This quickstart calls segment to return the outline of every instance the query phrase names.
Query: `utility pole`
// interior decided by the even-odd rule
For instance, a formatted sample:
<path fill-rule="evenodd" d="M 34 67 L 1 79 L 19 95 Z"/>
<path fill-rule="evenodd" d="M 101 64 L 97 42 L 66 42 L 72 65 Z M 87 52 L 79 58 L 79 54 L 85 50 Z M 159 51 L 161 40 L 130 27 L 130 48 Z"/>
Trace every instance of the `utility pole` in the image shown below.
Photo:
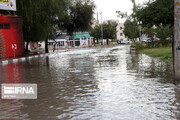
<path fill-rule="evenodd" d="M 142 28 L 141 27 L 142 21 L 137 22 L 139 23 L 140 29 L 140 42 L 142 42 L 142 32 L 141 34 Z"/>
<path fill-rule="evenodd" d="M 174 72 L 173 70 L 174 76 L 174 80 L 175 84 L 178 84 L 176 85 L 180 84 L 180 0 L 174 0 L 174 6 L 175 4 L 174 11 L 174 33 L 173 48 L 173 66 Z"/>
<path fill-rule="evenodd" d="M 99 26 L 99 16 L 97 11 L 97 23 Z"/>
<path fill-rule="evenodd" d="M 101 38 L 103 43 L 103 28 L 102 23 L 103 25 L 102 18 L 102 12 L 100 12 L 101 20 Z"/>

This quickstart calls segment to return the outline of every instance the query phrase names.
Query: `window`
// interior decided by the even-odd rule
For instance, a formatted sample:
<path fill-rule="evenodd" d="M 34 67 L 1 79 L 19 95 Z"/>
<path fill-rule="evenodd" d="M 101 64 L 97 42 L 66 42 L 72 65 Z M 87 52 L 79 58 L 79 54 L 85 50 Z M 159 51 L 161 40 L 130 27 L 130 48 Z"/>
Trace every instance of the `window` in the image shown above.
<path fill-rule="evenodd" d="M 0 24 L 0 29 L 10 29 L 10 24 L 8 23 L 4 24 Z"/>
<path fill-rule="evenodd" d="M 123 36 L 123 33 L 120 33 L 120 36 Z"/>
<path fill-rule="evenodd" d="M 3 24 L 0 24 L 0 29 L 3 29 Z"/>
<path fill-rule="evenodd" d="M 120 27 L 120 30 L 124 29 L 122 28 L 124 27 Z"/>
<path fill-rule="evenodd" d="M 10 29 L 10 24 L 4 24 L 4 29 Z"/>

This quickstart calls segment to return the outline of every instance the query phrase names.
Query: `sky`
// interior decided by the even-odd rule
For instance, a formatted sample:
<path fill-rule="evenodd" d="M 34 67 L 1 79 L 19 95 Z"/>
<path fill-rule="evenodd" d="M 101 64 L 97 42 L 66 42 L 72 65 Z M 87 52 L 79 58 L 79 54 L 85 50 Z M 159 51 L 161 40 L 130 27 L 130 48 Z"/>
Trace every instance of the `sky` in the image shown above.
<path fill-rule="evenodd" d="M 97 20 L 97 12 L 103 12 L 102 16 L 103 20 L 108 20 L 113 19 L 121 21 L 119 22 L 122 23 L 126 20 L 125 19 L 121 19 L 117 17 L 117 15 L 116 11 L 127 12 L 128 12 L 129 16 L 132 12 L 133 5 L 132 2 L 129 0 L 94 0 L 94 2 L 96 6 L 95 14 L 94 16 Z M 138 4 L 142 4 L 147 1 L 149 0 L 136 0 L 137 5 Z"/>

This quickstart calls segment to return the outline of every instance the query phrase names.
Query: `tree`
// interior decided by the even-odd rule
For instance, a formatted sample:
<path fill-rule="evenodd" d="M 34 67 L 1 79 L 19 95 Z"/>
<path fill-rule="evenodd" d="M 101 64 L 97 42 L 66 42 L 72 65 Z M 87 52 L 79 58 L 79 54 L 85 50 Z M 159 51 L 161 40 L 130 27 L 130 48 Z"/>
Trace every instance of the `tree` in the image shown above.
<path fill-rule="evenodd" d="M 45 51 L 48 52 L 48 46 L 47 48 L 48 39 L 54 39 L 56 36 L 56 30 L 62 29 L 63 30 L 67 30 L 68 32 L 81 31 L 87 30 L 90 28 L 91 22 L 93 15 L 95 6 L 93 2 L 90 0 L 36 0 L 38 1 L 30 0 L 17 0 L 17 15 L 22 16 L 23 20 L 23 32 L 24 40 L 28 43 L 32 40 L 32 42 L 45 41 Z M 27 44 L 26 49 L 28 48 L 28 44 Z"/>
<path fill-rule="evenodd" d="M 174 0 L 154 0 L 156 1 L 146 3 L 143 7 L 135 11 L 135 13 L 133 17 L 139 19 L 137 20 L 142 21 L 143 25 L 144 26 L 148 27 L 152 27 L 154 25 L 159 26 L 160 24 L 173 26 L 174 24 Z"/>
<path fill-rule="evenodd" d="M 126 37 L 127 37 L 135 42 L 135 39 L 139 37 L 140 32 L 139 31 L 137 22 L 129 19 L 127 19 L 124 24 L 124 31 L 123 31 Z"/>
<path fill-rule="evenodd" d="M 147 37 L 151 39 L 151 42 L 154 42 L 155 32 L 155 28 L 153 27 L 149 28 L 145 27 L 144 29 L 144 33 L 148 36 Z"/>
<path fill-rule="evenodd" d="M 102 27 L 103 25 L 103 38 L 107 40 L 107 46 L 109 43 L 109 39 L 115 39 L 116 37 L 116 32 L 117 34 L 116 28 L 117 24 L 114 24 L 109 21 L 107 22 L 109 23 L 103 23 Z M 91 35 L 92 36 L 96 38 L 97 39 L 101 38 L 101 25 L 99 24 L 100 25 L 96 25 L 94 29 L 92 29 L 90 33 Z"/>
<path fill-rule="evenodd" d="M 167 42 L 170 40 L 172 40 L 173 35 L 172 37 L 173 33 L 173 28 L 169 26 L 171 25 L 169 25 L 165 26 L 161 25 L 157 27 L 155 31 L 155 34 L 157 38 L 159 38 L 162 45 L 163 46 L 164 46 L 169 43 Z"/>
<path fill-rule="evenodd" d="M 90 30 L 90 35 L 97 39 L 97 42 L 101 37 L 101 26 L 100 25 L 96 25 L 95 27 Z"/>
<path fill-rule="evenodd" d="M 36 1 L 30 0 L 18 0 L 17 3 L 17 15 L 22 16 L 23 20 L 23 33 L 24 39 L 28 44 L 30 41 L 35 42 L 42 41 L 46 41 L 46 52 L 48 52 L 47 45 L 47 39 L 50 38 L 54 38 L 55 36 L 55 32 L 58 21 L 62 19 L 63 17 L 64 12 L 63 11 L 66 5 L 66 4 L 65 0 L 40 0 Z M 28 45 L 27 43 L 26 50 Z"/>
<path fill-rule="evenodd" d="M 78 32 L 79 31 L 86 31 L 90 29 L 91 27 L 94 11 L 95 7 L 94 2 L 93 2 L 90 0 L 74 0 L 71 2 L 70 3 L 68 7 L 69 9 L 66 10 L 66 18 L 63 22 L 63 26 L 66 28 L 68 33 L 73 33 L 74 31 Z"/>
<path fill-rule="evenodd" d="M 109 21 L 107 22 L 109 23 L 104 23 L 103 26 L 103 38 L 107 40 L 107 46 L 109 43 L 109 39 L 115 39 L 116 37 L 116 32 L 117 34 L 116 28 L 117 24 L 114 24 Z"/>

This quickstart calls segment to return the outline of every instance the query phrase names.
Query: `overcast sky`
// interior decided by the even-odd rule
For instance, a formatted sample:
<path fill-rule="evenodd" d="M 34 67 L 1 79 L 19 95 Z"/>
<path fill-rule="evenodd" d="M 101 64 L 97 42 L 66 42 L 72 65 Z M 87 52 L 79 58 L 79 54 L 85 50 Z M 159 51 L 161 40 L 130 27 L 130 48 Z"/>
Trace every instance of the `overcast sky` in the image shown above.
<path fill-rule="evenodd" d="M 131 14 L 132 13 L 132 9 L 133 5 L 130 1 L 131 0 L 94 0 L 94 1 L 96 5 L 96 12 L 95 10 L 96 14 L 98 12 L 103 12 L 103 20 L 108 20 L 112 19 L 119 20 L 121 23 L 125 21 L 126 20 L 121 20 L 121 19 L 117 17 L 116 11 L 118 10 L 124 12 L 128 12 L 128 14 Z M 147 0 L 136 0 L 136 3 L 141 4 L 144 2 L 149 1 Z M 95 18 L 97 18 L 97 15 L 94 15 Z"/>

